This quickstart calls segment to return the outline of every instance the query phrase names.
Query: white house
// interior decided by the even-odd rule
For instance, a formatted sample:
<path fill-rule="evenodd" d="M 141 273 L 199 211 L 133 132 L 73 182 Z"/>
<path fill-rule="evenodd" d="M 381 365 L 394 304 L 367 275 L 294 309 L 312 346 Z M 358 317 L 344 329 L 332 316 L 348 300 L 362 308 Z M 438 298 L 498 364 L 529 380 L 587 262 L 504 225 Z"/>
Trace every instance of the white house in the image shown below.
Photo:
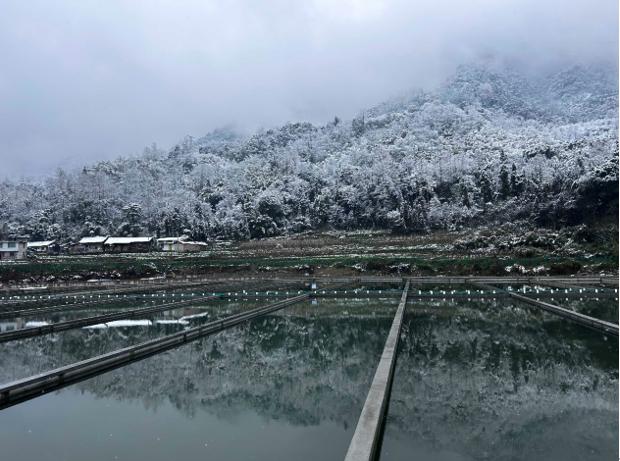
<path fill-rule="evenodd" d="M 23 239 L 17 239 L 15 240 L 8 240 L 0 241 L 0 260 L 13 260 L 24 259 L 26 258 L 27 240 Z"/>
<path fill-rule="evenodd" d="M 154 237 L 108 237 L 104 243 L 104 248 L 106 252 L 120 253 L 121 252 L 147 252 L 155 249 L 155 241 Z"/>
<path fill-rule="evenodd" d="M 38 253 L 49 253 L 54 251 L 57 245 L 55 247 L 55 240 L 48 241 L 36 241 L 27 243 L 27 250 Z"/>
<path fill-rule="evenodd" d="M 161 251 L 176 252 L 193 252 L 204 251 L 208 249 L 209 245 L 204 242 L 190 241 L 185 237 L 164 237 L 156 239 L 158 246 Z"/>
<path fill-rule="evenodd" d="M 109 236 L 91 236 L 89 237 L 83 237 L 78 243 L 78 248 L 80 252 L 91 253 L 102 253 L 104 250 L 104 244 L 108 237 Z"/>

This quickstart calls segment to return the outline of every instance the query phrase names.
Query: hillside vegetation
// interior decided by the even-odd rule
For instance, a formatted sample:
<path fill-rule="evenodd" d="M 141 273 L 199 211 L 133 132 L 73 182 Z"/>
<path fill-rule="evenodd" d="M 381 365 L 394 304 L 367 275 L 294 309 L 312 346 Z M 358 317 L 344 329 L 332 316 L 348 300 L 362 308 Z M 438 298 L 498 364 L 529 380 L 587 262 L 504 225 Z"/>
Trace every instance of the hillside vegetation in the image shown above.
<path fill-rule="evenodd" d="M 0 184 L 0 221 L 4 235 L 28 234 L 32 240 L 53 238 L 66 241 L 89 235 L 170 235 L 187 234 L 196 239 L 241 239 L 269 237 L 311 230 L 385 229 L 404 234 L 442 230 L 451 231 L 520 222 L 525 227 L 557 228 L 618 222 L 618 104 L 617 69 L 576 67 L 543 77 L 528 78 L 513 71 L 469 66 L 461 68 L 435 92 L 420 92 L 373 107 L 348 122 L 337 118 L 322 127 L 307 123 L 292 123 L 246 136 L 223 128 L 200 138 L 188 137 L 167 152 L 151 146 L 138 156 L 97 163 L 77 171 L 61 171 L 42 181 L 5 181 Z"/>

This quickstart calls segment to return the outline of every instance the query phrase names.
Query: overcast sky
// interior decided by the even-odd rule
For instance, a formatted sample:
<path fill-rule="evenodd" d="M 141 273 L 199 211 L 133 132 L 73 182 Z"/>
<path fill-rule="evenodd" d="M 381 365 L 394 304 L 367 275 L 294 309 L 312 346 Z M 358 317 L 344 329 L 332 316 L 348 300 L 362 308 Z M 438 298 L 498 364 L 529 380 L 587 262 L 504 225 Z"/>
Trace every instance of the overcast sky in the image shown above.
<path fill-rule="evenodd" d="M 232 124 L 244 130 L 301 120 L 323 123 L 337 115 L 347 119 L 370 105 L 416 87 L 432 87 L 452 72 L 459 63 L 485 58 L 536 68 L 618 58 L 618 0 L 320 0 L 122 1 L 2 0 L 0 14 L 0 176 L 38 175 L 60 166 L 69 167 L 141 152 L 145 145 L 155 142 L 166 149 L 187 134 L 200 136 L 217 127 Z"/>

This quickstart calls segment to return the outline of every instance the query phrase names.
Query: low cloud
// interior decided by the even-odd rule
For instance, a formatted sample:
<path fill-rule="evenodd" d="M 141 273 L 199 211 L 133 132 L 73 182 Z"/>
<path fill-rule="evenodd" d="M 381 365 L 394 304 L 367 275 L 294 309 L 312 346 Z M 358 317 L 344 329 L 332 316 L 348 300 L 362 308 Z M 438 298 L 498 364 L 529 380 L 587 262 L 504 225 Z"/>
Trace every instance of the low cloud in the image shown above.
<path fill-rule="evenodd" d="M 442 81 L 460 63 L 481 60 L 511 65 L 527 71 L 551 71 L 557 67 L 603 61 L 618 63 L 618 2 L 503 0 L 456 1 L 361 0 L 296 2 L 284 1 L 105 1 L 4 1 L 0 23 L 0 155 L 3 159 L 0 176 L 41 175 L 60 166 L 72 166 L 139 152 L 152 142 L 168 147 L 186 134 L 201 135 L 219 126 L 232 124 L 246 131 L 298 119 L 322 123 L 336 116 L 349 117 L 368 106 L 415 87 L 431 87 Z"/>

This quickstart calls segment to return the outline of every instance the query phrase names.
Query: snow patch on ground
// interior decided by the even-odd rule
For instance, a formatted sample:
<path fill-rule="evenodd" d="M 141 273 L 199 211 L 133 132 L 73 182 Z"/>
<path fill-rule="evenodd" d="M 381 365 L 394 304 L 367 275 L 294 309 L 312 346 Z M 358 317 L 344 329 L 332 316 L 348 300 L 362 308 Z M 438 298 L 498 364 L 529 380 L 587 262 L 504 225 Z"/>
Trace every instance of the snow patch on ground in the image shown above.
<path fill-rule="evenodd" d="M 138 320 L 123 320 L 113 321 L 105 323 L 97 324 L 84 327 L 86 329 L 99 329 L 125 327 L 148 326 L 154 325 L 151 320 L 143 319 Z"/>
<path fill-rule="evenodd" d="M 185 325 L 189 324 L 189 322 L 185 320 L 181 319 L 177 319 L 179 320 L 173 319 L 175 320 L 156 320 L 155 323 L 158 324 L 166 325 L 169 324 L 174 324 Z"/>
<path fill-rule="evenodd" d="M 28 321 L 30 322 L 26 322 L 25 327 L 28 328 L 35 328 L 49 325 L 51 323 L 44 321 Z"/>
<path fill-rule="evenodd" d="M 210 314 L 206 313 L 200 313 L 202 314 L 197 314 L 185 316 L 181 317 L 180 321 L 185 321 L 190 320 L 207 317 Z"/>

